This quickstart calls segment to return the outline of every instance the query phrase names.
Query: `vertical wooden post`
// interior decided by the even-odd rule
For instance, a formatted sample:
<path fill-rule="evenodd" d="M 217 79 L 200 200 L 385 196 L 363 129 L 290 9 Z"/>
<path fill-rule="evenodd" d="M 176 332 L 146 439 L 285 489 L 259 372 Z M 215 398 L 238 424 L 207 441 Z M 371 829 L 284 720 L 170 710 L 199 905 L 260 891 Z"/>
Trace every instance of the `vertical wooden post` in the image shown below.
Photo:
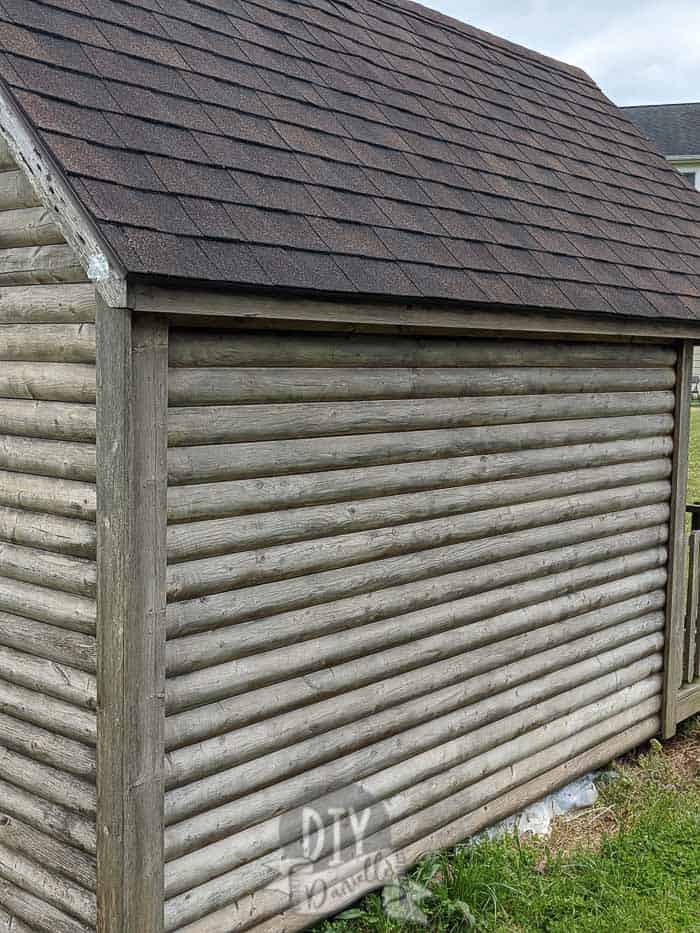
<path fill-rule="evenodd" d="M 691 381 L 693 364 L 693 343 L 684 340 L 679 350 L 677 368 L 671 510 L 670 520 L 666 623 L 663 717 L 663 738 L 669 738 L 675 735 L 678 722 L 677 710 L 678 694 L 682 678 L 684 631 L 685 555 L 685 520 L 689 443 Z"/>
<path fill-rule="evenodd" d="M 98 933 L 160 933 L 163 928 L 163 799 L 167 482 L 167 321 L 125 309 L 108 308 L 97 299 L 97 373 L 98 617 Z"/>

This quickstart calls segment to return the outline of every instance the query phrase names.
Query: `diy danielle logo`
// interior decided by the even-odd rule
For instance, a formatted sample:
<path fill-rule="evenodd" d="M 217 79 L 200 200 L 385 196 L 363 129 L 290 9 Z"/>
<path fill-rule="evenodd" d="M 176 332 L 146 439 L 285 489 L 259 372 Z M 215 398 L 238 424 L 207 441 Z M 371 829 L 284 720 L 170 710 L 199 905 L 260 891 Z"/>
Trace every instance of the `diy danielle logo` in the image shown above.
<path fill-rule="evenodd" d="M 404 866 L 400 858 L 392 854 L 391 814 L 385 801 L 376 801 L 359 783 L 283 815 L 279 820 L 279 846 L 274 863 L 281 882 L 274 887 L 284 894 L 290 909 L 297 913 L 318 915 L 339 909 L 368 889 L 395 884 Z"/>

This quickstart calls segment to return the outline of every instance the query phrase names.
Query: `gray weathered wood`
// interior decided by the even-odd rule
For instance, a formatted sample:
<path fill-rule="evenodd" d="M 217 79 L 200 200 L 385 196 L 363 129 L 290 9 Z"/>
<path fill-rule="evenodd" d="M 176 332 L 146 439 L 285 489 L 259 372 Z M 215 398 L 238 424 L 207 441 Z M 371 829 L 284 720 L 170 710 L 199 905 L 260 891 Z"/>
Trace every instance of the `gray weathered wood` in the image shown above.
<path fill-rule="evenodd" d="M 207 703 L 278 681 L 280 669 L 287 678 L 318 670 L 358 658 L 358 687 L 365 677 L 371 677 L 377 663 L 385 661 L 387 674 L 391 672 L 393 661 L 400 656 L 410 660 L 410 650 L 400 650 L 401 645 L 426 650 L 426 657 L 435 658 L 442 652 L 449 653 L 463 636 L 475 647 L 480 647 L 493 631 L 490 623 L 479 624 L 478 620 L 487 617 L 485 610 L 493 606 L 498 593 L 490 591 L 481 597 L 474 595 L 435 607 L 368 624 L 345 632 L 338 632 L 231 661 L 169 679 L 167 686 L 168 709 L 173 711 Z M 546 604 L 548 613 L 576 601 L 569 580 L 581 583 L 583 574 L 575 572 L 556 575 L 563 588 L 557 600 L 555 592 Z M 620 558 L 590 570 L 589 584 L 592 588 L 605 574 L 622 576 L 633 571 L 635 560 Z M 539 612 L 546 612 L 536 603 L 533 609 L 520 612 L 520 621 L 534 627 Z M 649 564 L 663 556 L 661 551 L 636 561 L 637 566 Z M 576 596 L 585 606 L 592 593 L 584 590 Z M 608 600 L 616 595 L 615 585 L 607 587 Z M 511 634 L 503 620 L 503 631 L 499 630 L 499 638 Z M 532 588 L 519 597 L 527 599 Z M 381 652 L 381 657 L 369 658 L 375 652 Z M 464 627 L 468 622 L 471 626 L 468 633 Z M 541 584 L 538 591 L 548 591 Z"/>
<path fill-rule="evenodd" d="M 65 241 L 53 218 L 51 212 L 42 207 L 0 212 L 0 250 L 11 248 L 63 244 Z"/>
<path fill-rule="evenodd" d="M 496 310 L 464 310 L 448 311 L 441 307 L 360 303 L 353 304 L 312 299 L 285 299 L 278 296 L 242 295 L 223 292 L 164 288 L 138 283 L 131 289 L 130 297 L 135 307 L 141 311 L 181 317 L 181 325 L 191 326 L 187 319 L 196 316 L 242 318 L 248 328 L 256 319 L 269 326 L 271 321 L 278 321 L 282 327 L 302 325 L 322 329 L 338 329 L 339 324 L 378 329 L 413 331 L 430 335 L 489 333 L 552 335 L 597 335 L 607 340 L 646 337 L 659 339 L 680 338 L 697 339 L 700 331 L 696 321 L 673 321 L 653 319 L 649 316 L 634 319 L 616 315 L 587 314 L 579 310 L 570 313 Z"/>
<path fill-rule="evenodd" d="M 639 414 L 657 415 L 673 411 L 675 399 L 673 392 L 609 393 L 598 392 L 567 395 L 551 395 L 433 399 L 406 399 L 385 401 L 321 402 L 312 405 L 304 404 L 217 406 L 171 409 L 168 418 L 168 440 L 171 447 L 235 443 L 286 439 L 441 429 L 445 430 L 486 425 L 525 424 L 573 419 L 608 418 Z"/>
<path fill-rule="evenodd" d="M 0 747 L 0 779 L 21 786 L 23 790 L 39 795 L 45 799 L 65 807 L 74 813 L 95 816 L 95 790 L 94 783 L 85 781 L 77 777 L 13 752 L 7 748 Z"/>
<path fill-rule="evenodd" d="M 94 712 L 83 709 L 46 695 L 0 680 L 0 711 L 12 716 L 94 747 L 96 743 L 96 717 Z"/>
<path fill-rule="evenodd" d="M 57 286 L 53 285 L 0 288 L 0 324 L 71 324 L 94 323 L 95 315 L 95 287 L 91 284 L 79 284 L 71 285 L 63 284 Z"/>
<path fill-rule="evenodd" d="M 536 501 L 554 499 L 567 494 L 580 493 L 668 478 L 671 471 L 670 459 L 664 459 L 539 474 L 483 484 L 457 485 L 441 490 L 424 490 L 385 497 L 379 494 L 370 499 L 357 499 L 333 505 L 287 509 L 249 516 L 242 516 L 170 526 L 168 530 L 168 559 L 171 564 L 284 543 L 412 523 Z"/>
<path fill-rule="evenodd" d="M 96 493 L 94 485 L 65 479 L 32 475 L 16 472 L 0 471 L 0 503 L 5 507 L 44 513 L 89 521 L 94 521 L 96 508 Z"/>
<path fill-rule="evenodd" d="M 0 435 L 0 467 L 4 470 L 22 473 L 59 477 L 95 483 L 96 465 L 95 445 L 85 444 L 78 444 L 34 438 Z"/>
<path fill-rule="evenodd" d="M 27 921 L 39 933 L 90 933 L 90 927 L 24 889 L 14 885 L 6 880 L 0 878 L 0 903 L 23 920 Z"/>
<path fill-rule="evenodd" d="M 8 145 L 2 137 L 0 137 L 0 171 L 4 172 L 18 168 L 13 158 Z"/>
<path fill-rule="evenodd" d="M 581 661 L 582 641 L 561 648 L 562 668 L 546 670 L 550 652 L 436 692 L 421 703 L 415 699 L 403 705 L 403 728 L 396 733 L 397 708 L 386 710 L 368 721 L 358 720 L 350 726 L 355 738 L 354 750 L 310 768 L 303 775 L 265 787 L 226 805 L 228 838 L 246 828 L 261 824 L 272 815 L 307 803 L 427 751 L 438 750 L 446 743 L 464 737 L 507 716 L 529 711 L 536 704 L 579 687 L 584 690 L 599 676 L 614 689 L 619 676 L 618 688 L 658 673 L 662 663 L 662 639 L 658 633 Z M 166 829 L 167 881 L 169 893 L 182 890 L 220 872 L 213 870 L 210 875 L 206 849 L 198 848 L 187 832 L 190 824 L 186 821 Z M 212 855 L 223 847 L 210 842 Z M 410 709 L 414 712 L 414 724 L 408 727 Z M 189 874 L 196 866 L 197 876 Z M 218 857 L 228 858 L 224 850 Z M 187 883 L 183 883 L 186 865 Z"/>
<path fill-rule="evenodd" d="M 11 579 L 39 585 L 65 593 L 95 598 L 96 593 L 96 569 L 95 562 L 81 558 L 57 554 L 35 548 L 20 546 L 0 540 L 0 575 Z"/>
<path fill-rule="evenodd" d="M 96 756 L 93 748 L 7 715 L 0 713 L 0 723 L 3 745 L 19 754 L 73 775 L 94 784 L 96 769 Z"/>
<path fill-rule="evenodd" d="M 322 688 L 317 703 L 307 699 L 307 706 L 268 722 L 214 738 L 168 755 L 168 782 L 179 782 L 166 793 L 165 809 L 168 826 L 188 819 L 187 836 L 193 848 L 226 834 L 230 800 L 275 783 L 354 750 L 368 739 L 369 728 L 357 730 L 351 724 L 367 716 L 374 717 L 390 707 L 481 674 L 521 662 L 553 648 L 561 649 L 585 634 L 588 642 L 578 646 L 584 649 L 578 660 L 657 632 L 663 629 L 663 614 L 659 611 L 636 617 L 639 605 L 631 602 L 584 614 L 581 631 L 576 633 L 576 621 L 556 622 L 529 633 L 527 638 L 512 637 L 503 644 L 490 645 L 424 665 L 371 684 L 365 678 L 363 687 L 343 686 L 348 696 L 335 695 Z M 425 720 L 411 717 L 411 711 L 399 708 L 372 726 L 376 740 Z M 337 671 L 349 680 L 357 676 L 350 664 Z M 241 752 L 247 759 L 240 762 L 235 750 L 236 741 L 242 744 Z M 314 726 L 304 729 L 301 719 L 305 716 Z M 251 751 L 256 741 L 260 743 L 260 749 Z M 416 688 L 411 692 L 411 680 L 415 680 Z"/>
<path fill-rule="evenodd" d="M 580 543 L 617 532 L 622 533 L 667 522 L 669 512 L 668 504 L 629 509 L 611 514 L 603 514 L 500 536 L 403 555 L 384 558 L 381 562 L 372 562 L 261 584 L 243 589 L 170 604 L 167 611 L 168 636 L 172 638 L 284 611 L 289 611 L 338 599 L 469 569 L 513 557 L 538 554 L 544 550 Z"/>
<path fill-rule="evenodd" d="M 460 428 L 449 430 L 429 430 L 334 437 L 331 442 L 325 438 L 308 438 L 278 441 L 170 449 L 168 455 L 169 480 L 174 485 L 214 482 L 321 470 L 358 467 L 480 454 L 484 455 L 511 451 L 645 438 L 671 434 L 674 419 L 668 414 L 652 415 L 586 419 L 535 424 Z"/>
<path fill-rule="evenodd" d="M 3 171 L 0 175 L 0 212 L 10 211 L 39 206 L 40 202 L 35 192 L 24 173 L 17 169 L 13 171 Z"/>
<path fill-rule="evenodd" d="M 498 745 L 463 764 L 453 768 L 433 779 L 414 784 L 394 796 L 378 816 L 379 831 L 383 830 L 382 817 L 385 813 L 392 826 L 392 849 L 406 839 L 415 839 L 439 825 L 475 809 L 485 801 L 482 781 L 505 770 L 515 773 L 517 762 L 530 761 L 542 753 L 540 768 L 544 770 L 559 763 L 555 748 L 566 749 L 566 757 L 597 743 L 601 739 L 656 714 L 660 706 L 659 690 L 660 678 L 652 679 L 558 718 L 524 735 Z M 231 903 L 237 913 L 241 900 L 267 884 L 279 882 L 279 875 L 267 856 L 263 857 L 236 871 L 221 876 L 215 881 L 166 902 L 166 930 L 175 930 Z M 320 870 L 336 867 L 332 852 L 315 863 Z M 498 782 L 494 780 L 486 794 L 498 792 Z M 363 840 L 372 852 L 373 836 Z M 442 819 L 436 816 L 439 808 L 442 812 Z"/>
<path fill-rule="evenodd" d="M 88 280 L 71 247 L 64 245 L 22 247 L 3 250 L 0 271 L 0 286 L 67 283 L 80 283 Z"/>
<path fill-rule="evenodd" d="M 698 641 L 698 628 L 700 621 L 700 532 L 692 531 L 688 538 L 688 571 L 686 607 L 684 626 L 684 640 L 682 677 L 684 683 L 692 683 L 696 677 L 696 648 Z"/>
<path fill-rule="evenodd" d="M 0 644 L 25 653 L 42 657 L 57 663 L 68 664 L 93 675 L 96 669 L 96 641 L 94 636 L 70 631 L 26 618 L 2 612 L 0 616 Z"/>
<path fill-rule="evenodd" d="M 92 710 L 96 709 L 96 684 L 94 676 L 64 664 L 20 652 L 0 645 L 0 678 L 46 695 L 53 696 L 85 709 Z"/>
<path fill-rule="evenodd" d="M 468 575 L 458 572 L 394 587 L 388 587 L 365 595 L 280 613 L 264 618 L 170 640 L 167 645 L 167 669 L 170 676 L 187 673 L 299 642 L 300 629 L 307 639 L 335 634 L 414 611 L 431 612 L 441 604 L 469 597 L 483 607 L 483 618 L 505 608 L 514 608 L 577 589 L 580 582 L 593 584 L 613 578 L 617 574 L 615 559 L 664 546 L 668 529 L 662 524 L 561 548 L 553 548 L 539 555 L 538 576 L 533 578 L 530 554 L 471 569 Z M 648 559 L 646 555 L 624 564 L 627 573 Z"/>
<path fill-rule="evenodd" d="M 483 544 L 485 540 L 531 528 L 554 525 L 559 522 L 666 502 L 670 497 L 670 483 L 661 480 L 634 486 L 626 486 L 468 513 L 310 540 L 296 542 L 175 564 L 168 568 L 168 599 L 172 602 L 309 574 L 407 556 L 426 549 L 425 569 L 440 570 L 432 561 L 445 555 L 442 549 L 471 540 Z M 380 571 L 380 567 L 367 566 L 368 573 Z"/>
<path fill-rule="evenodd" d="M 45 867 L 77 883 L 89 891 L 96 891 L 96 867 L 95 860 L 81 851 L 58 841 L 15 818 L 5 816 L 0 819 L 0 839 L 7 848 L 29 855 Z"/>
<path fill-rule="evenodd" d="M 598 721 L 606 709 L 618 712 L 658 694 L 660 686 L 659 675 L 640 677 L 641 669 L 633 668 L 593 679 L 575 691 L 565 691 L 531 708 L 506 715 L 500 720 L 451 739 L 438 748 L 414 755 L 410 749 L 407 758 L 393 765 L 378 761 L 376 771 L 364 779 L 363 788 L 372 799 L 389 801 L 385 815 L 376 815 L 372 827 L 376 832 L 384 826 L 399 797 L 404 804 L 414 791 L 406 788 L 406 773 L 409 768 L 414 786 L 423 782 L 425 797 L 439 794 L 439 787 L 449 769 L 457 769 L 464 774 L 469 773 L 473 759 L 507 743 L 517 744 L 517 740 L 525 731 L 538 730 L 569 713 L 578 724 L 590 725 Z M 301 813 L 291 809 L 289 822 L 281 830 L 279 820 L 274 817 L 170 864 L 167 873 L 166 897 L 171 898 L 188 891 L 189 897 L 179 899 L 180 906 L 204 915 L 219 906 L 226 897 L 224 874 L 296 841 L 297 826 L 301 826 Z M 312 801 L 319 813 L 328 814 L 328 808 L 342 808 L 347 791 L 328 790 Z M 337 822 L 332 844 L 348 845 L 349 820 L 345 817 Z M 271 858 L 266 880 L 273 881 L 275 868 Z M 582 707 L 592 714 L 590 721 L 581 718 Z M 319 847 L 324 855 L 329 851 L 327 838 Z M 539 750 L 536 738 L 529 752 Z M 611 707 L 610 695 L 618 702 Z M 259 863 L 256 881 L 261 877 Z M 428 791 L 428 782 L 432 777 L 432 785 Z"/>
<path fill-rule="evenodd" d="M 0 409 L 0 433 L 58 440 L 73 441 L 95 444 L 95 406 L 48 401 L 33 401 L 13 399 L 3 399 Z"/>
<path fill-rule="evenodd" d="M 627 463 L 632 470 L 634 462 L 668 457 L 672 451 L 672 439 L 665 436 L 601 443 L 527 450 L 473 457 L 453 457 L 446 459 L 331 471 L 207 484 L 170 487 L 168 493 L 168 516 L 170 524 L 191 522 L 358 499 L 370 499 L 380 495 L 387 496 L 448 487 L 465 486 L 580 468 L 583 461 L 589 468 Z"/>
<path fill-rule="evenodd" d="M 64 807 L 50 802 L 46 799 L 4 781 L 0 780 L 0 798 L 2 802 L 1 811 L 26 823 L 34 828 L 47 833 L 56 839 L 78 848 L 89 855 L 96 854 L 96 842 L 94 818 L 90 819 Z"/>
<path fill-rule="evenodd" d="M 198 368 L 171 368 L 169 375 L 169 403 L 170 407 L 313 401 L 325 401 L 473 396 L 526 395 L 547 393 L 642 391 L 669 389 L 675 384 L 675 374 L 672 368 L 620 369 L 515 367 L 475 368 L 462 369 L 458 367 L 389 369 L 284 367 L 238 368 L 203 366 Z"/>
<path fill-rule="evenodd" d="M 11 914 L 0 905 L 0 933 L 37 933 L 37 932 L 15 916 Z"/>
<path fill-rule="evenodd" d="M 27 511 L 23 508 L 16 509 L 0 506 L 0 540 L 53 552 L 73 555 L 94 560 L 96 548 L 96 530 L 93 522 L 36 512 Z M 33 477 L 24 474 L 30 494 L 26 499 L 31 499 Z M 62 504 L 58 500 L 54 505 L 60 509 Z M 2 481 L 10 474 L 2 473 Z"/>
<path fill-rule="evenodd" d="M 7 324 L 0 325 L 0 359 L 10 361 L 31 361 L 77 363 L 95 363 L 95 326 L 91 324 L 55 324 L 51 323 L 31 324 Z"/>
<path fill-rule="evenodd" d="M 88 925 L 94 927 L 96 919 L 95 895 L 88 892 L 83 888 L 47 869 L 34 859 L 3 844 L 2 837 L 2 827 L 0 823 L 0 876 L 26 890 L 33 892 L 41 892 L 42 900 L 56 908 L 65 911 L 70 915 L 77 917 Z"/>
<path fill-rule="evenodd" d="M 176 367 L 240 366 L 379 367 L 473 366 L 477 367 L 525 365 L 536 366 L 620 366 L 620 347 L 614 343 L 588 342 L 565 342 L 566 338 L 532 341 L 513 339 L 511 335 L 496 340 L 478 337 L 456 342 L 447 335 L 442 341 L 398 334 L 310 333 L 285 332 L 283 341 L 278 333 L 223 330 L 191 330 L 177 326 L 173 331 L 170 346 L 170 364 Z M 176 313 L 206 315 L 213 302 L 224 304 L 233 316 L 249 298 L 239 299 L 223 294 L 162 289 L 157 292 L 165 305 L 150 305 L 158 313 Z M 675 350 L 670 346 L 626 343 L 625 359 L 629 366 L 666 366 L 675 364 Z M 329 321 L 338 319 L 351 306 L 317 301 L 304 302 L 305 309 L 317 316 L 324 310 L 329 313 Z M 420 309 L 421 322 L 429 327 L 431 318 L 440 327 L 438 309 Z M 461 308 L 453 317 L 455 328 L 470 329 L 467 315 Z M 618 316 L 607 332 L 613 334 L 622 334 L 626 325 Z M 511 326 L 496 327 L 498 331 L 518 331 L 511 323 L 515 317 L 524 323 L 527 318 L 515 314 L 510 317 Z M 133 293 L 137 305 L 146 309 L 146 302 L 139 302 L 144 287 L 137 286 Z M 554 315 L 547 335 L 558 334 Z M 592 320 L 577 312 L 583 325 L 589 325 Z M 367 310 L 368 314 L 382 315 L 382 307 Z M 274 308 L 280 310 L 284 303 L 276 298 Z M 673 334 L 673 324 L 667 324 L 666 334 Z M 580 333 L 595 334 L 584 326 Z M 272 306 L 269 299 L 262 298 L 268 307 Z M 501 311 L 490 316 L 494 320 Z"/>
<path fill-rule="evenodd" d="M 167 747 L 172 751 L 167 764 L 173 781 L 177 783 L 178 761 L 190 778 L 207 774 L 209 756 L 205 747 L 199 752 L 184 750 L 181 755 L 176 750 L 229 733 L 236 735 L 240 743 L 243 729 L 249 730 L 252 742 L 257 731 L 249 728 L 270 716 L 290 715 L 290 728 L 306 728 L 297 710 L 310 704 L 333 699 L 333 693 L 330 678 L 317 675 L 310 680 L 319 690 L 314 690 L 304 678 L 293 678 L 285 682 L 283 690 L 276 685 L 265 687 L 170 716 L 167 721 L 166 731 Z M 625 605 L 607 613 L 620 612 L 622 619 L 662 609 L 664 601 L 657 587 L 664 585 L 665 573 L 659 572 L 652 576 L 633 578 L 621 587 Z M 352 700 L 360 714 L 372 705 L 366 701 L 376 692 L 378 704 L 384 690 L 410 691 L 405 696 L 412 697 L 410 682 L 415 681 L 415 695 L 419 696 L 439 685 L 444 677 L 448 678 L 462 666 L 448 666 L 432 672 L 436 679 L 432 682 L 426 681 L 431 672 L 425 675 L 416 672 L 406 675 L 397 675 L 397 679 L 381 687 L 371 686 L 362 689 Z M 511 612 L 515 620 L 528 618 L 527 603 L 518 609 L 501 608 L 496 604 L 489 608 L 500 618 L 501 614 Z M 206 747 L 221 755 L 229 743 L 225 738 L 218 738 Z M 342 703 L 329 702 L 327 706 L 329 715 L 343 714 Z M 262 725 L 258 741 L 267 734 L 266 742 L 277 743 L 277 735 L 266 732 L 267 726 Z M 340 672 L 353 676 L 353 665 L 348 665 Z M 533 616 L 538 610 L 530 608 L 528 613 Z M 238 754 L 245 757 L 242 746 Z"/>
<path fill-rule="evenodd" d="M 138 929 L 155 933 L 162 928 L 163 876 L 163 759 L 164 700 L 166 493 L 167 326 L 164 321 L 138 317 L 123 309 L 110 310 L 100 302 L 98 306 L 98 582 L 100 621 L 98 629 L 99 714 L 98 751 L 98 861 L 100 881 L 98 929 L 103 933 L 132 933 Z"/>
<path fill-rule="evenodd" d="M 0 397 L 4 398 L 27 399 L 94 404 L 96 394 L 95 377 L 95 367 L 87 364 L 4 362 L 0 371 Z"/>
<path fill-rule="evenodd" d="M 674 439 L 674 447 L 669 545 L 669 567 L 666 640 L 666 658 L 664 674 L 663 736 L 669 738 L 675 735 L 678 722 L 677 713 L 677 697 L 682 678 L 685 577 L 685 515 L 689 446 L 690 400 L 690 389 L 693 367 L 693 344 L 684 342 L 678 355 Z"/>
<path fill-rule="evenodd" d="M 96 627 L 96 605 L 94 599 L 65 593 L 45 587 L 0 576 L 0 610 L 12 613 L 25 615 L 29 618 L 66 628 L 73 631 L 94 634 Z"/>

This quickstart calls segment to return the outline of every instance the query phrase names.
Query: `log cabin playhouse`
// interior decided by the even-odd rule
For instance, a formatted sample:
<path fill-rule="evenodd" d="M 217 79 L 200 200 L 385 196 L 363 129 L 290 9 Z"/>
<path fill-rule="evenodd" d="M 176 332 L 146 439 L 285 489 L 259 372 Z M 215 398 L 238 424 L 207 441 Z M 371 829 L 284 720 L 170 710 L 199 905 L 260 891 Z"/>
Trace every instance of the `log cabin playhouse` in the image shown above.
<path fill-rule="evenodd" d="M 453 844 L 658 733 L 667 736 L 700 707 L 697 624 L 699 531 L 691 534 L 690 598 L 686 600 L 684 523 L 692 344 L 700 337 L 700 201 L 584 73 L 401 0 L 0 0 L 0 930 L 16 933 L 281 933 L 310 926 L 433 849 Z"/>

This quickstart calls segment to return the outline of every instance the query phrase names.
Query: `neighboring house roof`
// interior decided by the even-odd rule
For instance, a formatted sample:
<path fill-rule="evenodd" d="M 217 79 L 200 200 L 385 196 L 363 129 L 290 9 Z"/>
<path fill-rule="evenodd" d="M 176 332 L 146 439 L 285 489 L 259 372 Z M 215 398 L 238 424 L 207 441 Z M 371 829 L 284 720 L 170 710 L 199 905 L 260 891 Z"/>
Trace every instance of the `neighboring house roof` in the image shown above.
<path fill-rule="evenodd" d="M 40 0 L 0 0 L 0 74 L 130 274 L 202 283 L 381 298 L 450 299 L 474 304 L 700 318 L 700 205 L 683 181 L 584 73 L 403 0 Z"/>
<path fill-rule="evenodd" d="M 657 147 L 666 156 L 693 156 L 700 155 L 700 103 L 686 103 L 682 104 L 656 105 L 623 107 L 622 110 Z"/>

